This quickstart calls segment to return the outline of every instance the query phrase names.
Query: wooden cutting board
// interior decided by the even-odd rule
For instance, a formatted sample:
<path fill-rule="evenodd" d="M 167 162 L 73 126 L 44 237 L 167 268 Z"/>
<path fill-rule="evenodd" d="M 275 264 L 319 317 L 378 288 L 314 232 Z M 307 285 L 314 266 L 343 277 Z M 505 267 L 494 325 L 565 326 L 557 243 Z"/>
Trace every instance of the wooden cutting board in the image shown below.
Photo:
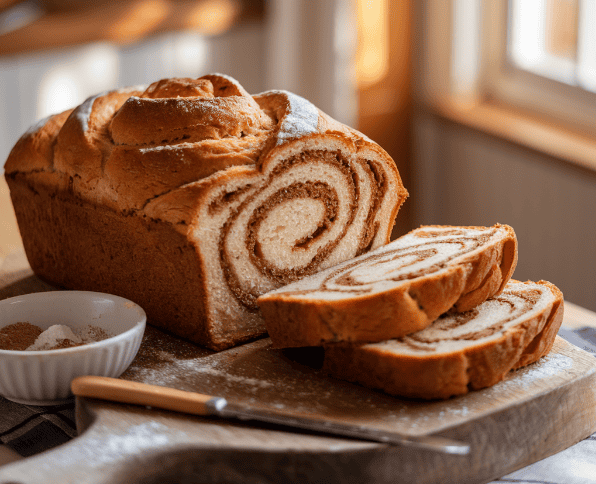
<path fill-rule="evenodd" d="M 425 402 L 398 399 L 355 385 L 328 378 L 318 370 L 318 352 L 284 351 L 274 349 L 266 338 L 216 354 L 149 326 L 138 356 L 122 378 L 215 395 L 275 412 L 287 412 L 397 431 L 414 436 L 437 434 L 469 442 L 473 450 L 468 456 L 445 455 L 432 452 L 286 430 L 270 425 L 250 425 L 88 399 L 77 400 L 76 417 L 81 435 L 65 445 L 0 469 L 0 483 L 71 483 L 270 482 L 382 483 L 395 482 L 488 482 L 570 446 L 596 431 L 596 358 L 558 338 L 552 353 L 535 364 L 510 374 L 506 380 L 490 388 L 442 402 Z M 25 284 L 28 291 L 45 288 L 29 275 L 22 273 L 11 284 L 11 292 Z"/>

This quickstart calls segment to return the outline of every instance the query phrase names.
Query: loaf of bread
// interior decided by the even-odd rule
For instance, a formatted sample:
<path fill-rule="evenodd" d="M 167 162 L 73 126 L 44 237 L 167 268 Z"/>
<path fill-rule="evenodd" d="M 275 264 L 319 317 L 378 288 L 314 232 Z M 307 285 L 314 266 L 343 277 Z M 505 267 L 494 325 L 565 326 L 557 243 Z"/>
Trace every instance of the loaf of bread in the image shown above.
<path fill-rule="evenodd" d="M 513 273 L 517 262 L 517 240 L 512 228 L 504 224 L 489 227 L 423 226 L 382 247 L 264 295 L 258 299 L 271 339 L 276 347 L 318 346 L 324 343 L 341 341 L 372 342 L 395 338 L 423 329 L 448 310 L 466 311 L 501 291 Z"/>
<path fill-rule="evenodd" d="M 563 297 L 559 289 L 545 281 L 524 283 L 511 280 L 500 295 L 486 301 L 475 308 L 462 313 L 444 315 L 427 328 L 401 338 L 367 345 L 334 344 L 325 348 L 323 371 L 337 378 L 359 383 L 393 395 L 426 399 L 442 399 L 490 386 L 502 380 L 510 370 L 533 363 L 550 351 L 563 318 Z"/>
<path fill-rule="evenodd" d="M 150 85 L 109 92 L 91 98 L 73 110 L 46 119 L 28 131 L 15 145 L 4 168 L 29 263 L 38 276 L 51 284 L 65 288 L 101 291 L 121 295 L 144 307 L 151 323 L 217 351 L 266 332 L 256 301 L 259 295 L 387 243 L 398 209 L 407 196 L 394 162 L 383 149 L 360 133 L 331 119 L 303 98 L 287 92 L 273 90 L 252 97 L 233 79 L 223 75 L 208 75 L 198 79 L 166 79 Z"/>

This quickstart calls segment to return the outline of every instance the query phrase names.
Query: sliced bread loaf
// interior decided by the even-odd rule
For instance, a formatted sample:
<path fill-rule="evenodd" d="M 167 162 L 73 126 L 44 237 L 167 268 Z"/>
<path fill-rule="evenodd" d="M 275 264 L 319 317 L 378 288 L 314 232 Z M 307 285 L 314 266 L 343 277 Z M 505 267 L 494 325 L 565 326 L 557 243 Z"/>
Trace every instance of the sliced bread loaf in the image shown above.
<path fill-rule="evenodd" d="M 563 296 L 559 289 L 547 281 L 521 283 L 511 280 L 501 294 L 466 312 L 444 315 L 426 329 L 398 339 L 364 345 L 334 344 L 326 347 L 323 371 L 337 378 L 360 383 L 369 387 L 382 390 L 393 395 L 427 399 L 440 399 L 467 393 L 471 389 L 478 389 L 490 386 L 502 380 L 510 370 L 533 363 L 550 351 L 563 318 Z"/>
<path fill-rule="evenodd" d="M 511 276 L 517 263 L 517 241 L 512 227 L 498 224 L 492 227 L 423 226 L 388 244 L 368 253 L 261 296 L 257 301 L 263 314 L 270 337 L 276 347 L 317 346 L 327 342 L 375 342 L 399 337 L 425 328 L 442 314 L 452 308 L 456 311 L 466 311 L 501 291 Z"/>
<path fill-rule="evenodd" d="M 27 132 L 16 144 L 5 165 L 5 174 L 29 263 L 37 276 L 58 287 L 106 292 L 129 298 L 143 307 L 151 324 L 218 351 L 266 333 L 255 299 L 263 293 L 388 243 L 397 211 L 408 195 L 393 161 L 382 148 L 358 132 L 330 118 L 305 99 L 284 91 L 269 91 L 251 97 L 237 81 L 225 75 L 214 74 L 195 79 L 177 78 L 106 93 L 90 98 L 75 109 L 46 119 Z"/>

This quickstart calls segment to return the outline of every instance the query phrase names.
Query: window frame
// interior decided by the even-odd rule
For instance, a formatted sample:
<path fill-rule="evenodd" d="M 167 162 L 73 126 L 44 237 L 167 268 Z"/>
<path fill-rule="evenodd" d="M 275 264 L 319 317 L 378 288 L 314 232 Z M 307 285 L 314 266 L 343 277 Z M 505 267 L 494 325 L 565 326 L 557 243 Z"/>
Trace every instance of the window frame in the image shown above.
<path fill-rule="evenodd" d="M 584 125 L 559 113 L 549 113 L 529 105 L 519 106 L 502 94 L 494 87 L 505 77 L 511 78 L 511 67 L 505 63 L 506 57 L 503 49 L 496 49 L 504 32 L 506 13 L 502 0 L 456 0 L 468 5 L 482 6 L 477 15 L 480 20 L 474 25 L 478 30 L 466 29 L 466 35 L 471 36 L 465 41 L 480 46 L 475 58 L 461 59 L 454 49 L 455 0 L 426 0 L 417 7 L 414 41 L 413 101 L 417 112 L 430 112 L 441 118 L 485 133 L 491 136 L 535 150 L 554 158 L 596 172 L 596 135 L 592 125 L 589 130 Z M 466 72 L 462 84 L 454 83 L 454 72 L 462 61 L 465 66 L 475 66 L 475 72 Z M 514 90 L 513 81 L 504 84 Z"/>
<path fill-rule="evenodd" d="M 481 97 L 490 101 L 512 106 L 555 122 L 561 122 L 571 129 L 589 134 L 594 132 L 594 122 L 596 118 L 596 94 L 585 90 L 579 86 L 570 85 L 540 75 L 515 66 L 508 56 L 508 43 L 509 3 L 498 0 L 490 0 L 483 3 L 482 20 L 481 28 L 485 35 L 482 40 L 481 59 L 478 84 Z"/>

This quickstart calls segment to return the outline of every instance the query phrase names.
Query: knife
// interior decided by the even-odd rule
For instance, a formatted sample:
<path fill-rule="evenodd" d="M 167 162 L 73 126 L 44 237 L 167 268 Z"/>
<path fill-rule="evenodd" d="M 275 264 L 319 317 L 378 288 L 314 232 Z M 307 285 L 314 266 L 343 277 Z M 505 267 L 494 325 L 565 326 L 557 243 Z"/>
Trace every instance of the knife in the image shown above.
<path fill-rule="evenodd" d="M 74 395 L 81 397 L 89 397 L 117 402 L 142 405 L 196 415 L 209 416 L 246 421 L 255 421 L 275 424 L 287 427 L 302 429 L 328 434 L 355 438 L 362 440 L 429 450 L 446 454 L 465 455 L 470 452 L 470 445 L 454 440 L 438 436 L 407 436 L 395 432 L 370 428 L 362 426 L 300 416 L 279 414 L 231 403 L 224 398 L 114 378 L 97 376 L 81 376 L 73 379 L 71 383 L 71 389 Z"/>

